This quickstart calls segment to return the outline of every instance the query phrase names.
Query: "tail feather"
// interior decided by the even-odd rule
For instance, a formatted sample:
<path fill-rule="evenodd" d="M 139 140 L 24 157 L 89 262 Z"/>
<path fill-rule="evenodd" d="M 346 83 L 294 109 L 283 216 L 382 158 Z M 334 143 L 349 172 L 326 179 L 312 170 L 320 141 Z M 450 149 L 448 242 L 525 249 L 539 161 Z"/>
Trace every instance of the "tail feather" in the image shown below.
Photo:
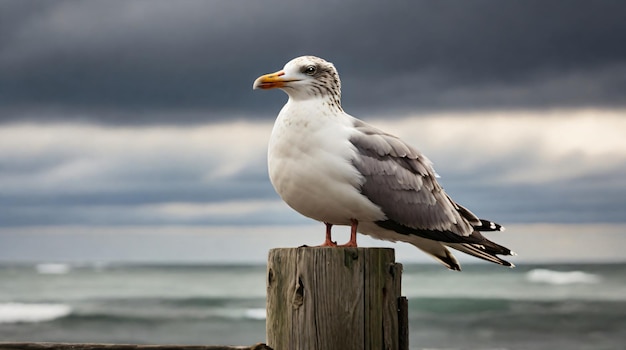
<path fill-rule="evenodd" d="M 431 256 L 450 269 L 460 271 L 460 264 L 447 247 L 454 249 L 483 260 L 505 266 L 514 267 L 513 264 L 499 257 L 498 255 L 517 255 L 509 249 L 492 241 L 482 235 L 480 231 L 504 231 L 502 226 L 489 220 L 479 219 L 466 209 L 458 205 L 457 209 L 469 223 L 473 226 L 474 230 L 471 234 L 464 236 L 448 230 L 420 229 L 401 224 L 390 219 L 374 222 L 377 227 L 370 232 L 363 232 L 378 238 L 395 241 L 404 241 L 410 243 Z"/>
<path fill-rule="evenodd" d="M 498 264 L 506 266 L 515 267 L 512 263 L 502 259 L 496 255 L 517 255 L 509 249 L 490 240 L 483 236 L 479 231 L 504 231 L 504 227 L 494 222 L 479 218 L 480 224 L 474 226 L 475 231 L 469 236 L 472 238 L 472 242 L 462 243 L 446 243 L 447 246 L 478 258 Z"/>
<path fill-rule="evenodd" d="M 459 262 L 446 246 L 439 242 L 417 236 L 411 236 L 406 242 L 410 243 L 416 247 L 434 258 L 439 262 L 451 270 L 457 271 L 461 271 L 461 267 Z"/>
<path fill-rule="evenodd" d="M 484 245 L 469 243 L 446 243 L 446 245 L 462 252 L 481 259 L 501 265 L 511 267 L 515 267 L 515 265 L 495 255 L 495 253 L 491 249 Z M 507 255 L 512 255 L 510 254 L 504 254 Z"/>
<path fill-rule="evenodd" d="M 470 237 L 474 238 L 474 241 L 470 242 L 476 245 L 482 247 L 482 251 L 483 250 L 489 254 L 493 255 L 497 254 L 498 255 L 516 255 L 511 250 L 490 240 L 485 237 L 478 231 L 474 231 L 470 236 Z"/>

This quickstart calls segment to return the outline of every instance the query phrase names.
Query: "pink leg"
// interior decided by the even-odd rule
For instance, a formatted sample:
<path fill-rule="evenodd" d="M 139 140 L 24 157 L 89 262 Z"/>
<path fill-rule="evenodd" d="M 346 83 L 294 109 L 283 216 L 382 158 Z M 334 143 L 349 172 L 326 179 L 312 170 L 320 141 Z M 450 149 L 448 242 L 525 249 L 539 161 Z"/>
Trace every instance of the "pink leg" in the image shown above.
<path fill-rule="evenodd" d="M 326 227 L 326 236 L 325 240 L 323 244 L 318 246 L 319 247 L 335 247 L 337 246 L 336 242 L 332 241 L 331 233 L 331 229 L 333 225 L 328 223 L 325 223 Z"/>
<path fill-rule="evenodd" d="M 351 219 L 351 234 L 349 242 L 339 246 L 342 247 L 357 247 L 357 231 L 358 221 L 355 219 Z"/>

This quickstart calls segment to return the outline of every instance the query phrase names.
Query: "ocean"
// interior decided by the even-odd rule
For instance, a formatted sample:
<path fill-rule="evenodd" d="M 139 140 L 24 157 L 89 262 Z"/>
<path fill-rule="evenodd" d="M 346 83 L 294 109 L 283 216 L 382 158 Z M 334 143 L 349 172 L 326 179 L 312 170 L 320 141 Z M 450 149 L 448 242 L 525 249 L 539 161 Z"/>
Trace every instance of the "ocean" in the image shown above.
<path fill-rule="evenodd" d="M 169 265 L 49 264 L 0 265 L 0 341 L 94 342 L 113 343 L 232 345 L 248 345 L 265 341 L 265 266 Z M 436 264 L 404 265 L 403 280 L 403 294 L 409 299 L 410 349 L 511 349 L 626 349 L 626 264 L 532 265 L 519 266 L 513 269 L 487 264 L 465 264 L 463 273 L 450 272 Z"/>

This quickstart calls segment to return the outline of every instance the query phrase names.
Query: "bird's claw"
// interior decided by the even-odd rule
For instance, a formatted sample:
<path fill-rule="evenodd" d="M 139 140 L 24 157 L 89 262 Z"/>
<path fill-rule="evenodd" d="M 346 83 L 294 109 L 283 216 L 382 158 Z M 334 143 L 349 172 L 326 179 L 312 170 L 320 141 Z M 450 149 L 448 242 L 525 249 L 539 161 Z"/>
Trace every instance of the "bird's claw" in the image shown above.
<path fill-rule="evenodd" d="M 336 242 L 331 240 L 326 240 L 325 242 L 320 245 L 316 246 L 319 247 L 336 247 L 338 246 Z"/>

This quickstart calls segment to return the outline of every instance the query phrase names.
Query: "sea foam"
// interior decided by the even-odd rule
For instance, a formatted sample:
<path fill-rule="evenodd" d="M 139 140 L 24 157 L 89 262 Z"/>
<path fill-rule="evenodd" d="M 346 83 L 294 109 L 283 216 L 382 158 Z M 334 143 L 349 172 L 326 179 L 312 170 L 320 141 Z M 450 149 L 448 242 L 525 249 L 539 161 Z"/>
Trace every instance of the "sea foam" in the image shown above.
<path fill-rule="evenodd" d="M 70 306 L 63 304 L 47 304 L 5 303 L 0 303 L 0 323 L 32 323 L 49 321 L 63 317 L 68 316 L 72 311 Z"/>
<path fill-rule="evenodd" d="M 555 285 L 580 284 L 594 284 L 600 282 L 600 277 L 593 274 L 580 271 L 565 271 L 567 272 L 545 269 L 534 269 L 525 274 L 528 281 L 539 283 L 543 283 Z"/>
<path fill-rule="evenodd" d="M 35 267 L 38 273 L 43 274 L 65 274 L 69 272 L 71 268 L 70 266 L 66 264 L 56 263 L 43 263 L 41 264 L 37 264 Z"/>
<path fill-rule="evenodd" d="M 265 320 L 266 318 L 266 310 L 263 308 L 249 308 L 251 309 L 246 309 L 245 313 L 245 317 L 249 319 L 258 320 Z"/>

